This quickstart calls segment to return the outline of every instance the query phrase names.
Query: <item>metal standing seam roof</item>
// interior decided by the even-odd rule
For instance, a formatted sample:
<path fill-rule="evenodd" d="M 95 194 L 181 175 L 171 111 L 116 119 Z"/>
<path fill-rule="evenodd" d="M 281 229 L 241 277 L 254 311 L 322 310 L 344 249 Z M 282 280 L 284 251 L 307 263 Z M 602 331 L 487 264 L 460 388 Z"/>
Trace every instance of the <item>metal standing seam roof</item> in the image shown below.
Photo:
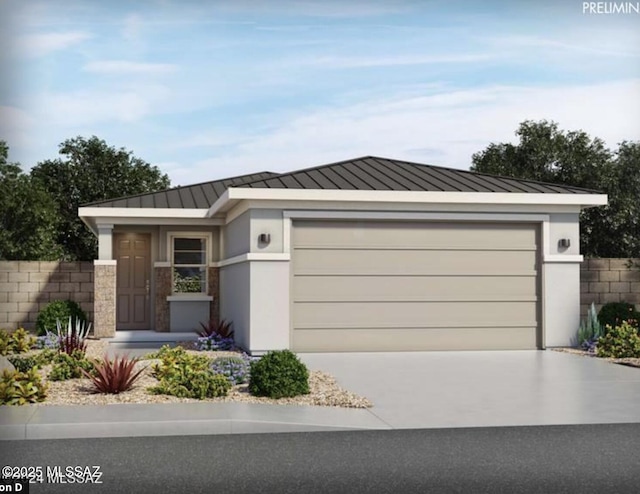
<path fill-rule="evenodd" d="M 169 189 L 158 192 L 142 194 L 83 205 L 95 207 L 162 208 L 208 208 L 230 187 L 289 189 L 315 189 L 387 191 L 473 192 L 504 193 L 585 194 L 599 194 L 599 191 L 570 186 L 507 177 L 371 156 L 358 158 L 281 174 L 264 172 Z"/>
<path fill-rule="evenodd" d="M 576 187 L 486 174 L 475 172 L 371 156 L 354 159 L 276 175 L 268 178 L 244 183 L 239 187 L 262 188 L 363 190 L 380 191 L 415 191 L 513 193 L 581 194 L 598 194 L 602 192 Z"/>
<path fill-rule="evenodd" d="M 263 172 L 245 175 L 219 180 L 172 188 L 156 192 L 139 194 L 105 201 L 99 201 L 81 205 L 85 207 L 109 207 L 132 208 L 163 208 L 208 209 L 229 187 L 238 186 L 246 182 L 266 179 L 278 174 L 267 171 Z"/>

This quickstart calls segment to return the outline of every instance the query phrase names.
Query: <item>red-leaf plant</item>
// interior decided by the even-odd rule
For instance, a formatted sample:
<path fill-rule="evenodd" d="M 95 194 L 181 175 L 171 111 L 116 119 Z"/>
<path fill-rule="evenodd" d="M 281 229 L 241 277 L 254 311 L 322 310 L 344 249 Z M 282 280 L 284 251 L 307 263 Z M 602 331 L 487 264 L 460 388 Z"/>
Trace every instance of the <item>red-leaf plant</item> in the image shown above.
<path fill-rule="evenodd" d="M 140 377 L 145 368 L 134 372 L 134 368 L 139 359 L 129 359 L 128 356 L 116 357 L 112 360 L 104 356 L 102 362 L 95 364 L 95 376 L 81 369 L 82 374 L 91 380 L 96 392 L 106 394 L 117 394 L 129 390 Z"/>
<path fill-rule="evenodd" d="M 201 323 L 200 324 L 203 329 L 202 331 L 198 331 L 198 335 L 201 337 L 210 337 L 216 335 L 224 339 L 233 338 L 234 334 L 234 330 L 231 329 L 232 323 L 227 321 L 223 319 L 218 322 L 211 320 L 207 324 Z"/>

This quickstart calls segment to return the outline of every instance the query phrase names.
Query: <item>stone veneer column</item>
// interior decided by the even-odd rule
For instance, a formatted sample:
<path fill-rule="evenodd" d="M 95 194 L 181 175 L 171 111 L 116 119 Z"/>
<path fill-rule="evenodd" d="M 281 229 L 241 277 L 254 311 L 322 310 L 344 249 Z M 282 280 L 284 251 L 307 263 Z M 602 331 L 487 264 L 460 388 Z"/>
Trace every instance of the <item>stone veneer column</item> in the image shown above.
<path fill-rule="evenodd" d="M 219 322 L 220 314 L 219 291 L 219 267 L 208 267 L 208 295 L 212 296 L 213 300 L 210 304 L 210 320 L 215 322 Z"/>
<path fill-rule="evenodd" d="M 172 282 L 171 267 L 159 266 L 154 267 L 155 273 L 155 331 L 160 332 L 170 332 L 170 309 L 167 297 L 171 295 L 171 288 Z"/>
<path fill-rule="evenodd" d="M 114 337 L 116 330 L 116 261 L 99 261 L 94 261 L 94 336 L 98 338 Z"/>

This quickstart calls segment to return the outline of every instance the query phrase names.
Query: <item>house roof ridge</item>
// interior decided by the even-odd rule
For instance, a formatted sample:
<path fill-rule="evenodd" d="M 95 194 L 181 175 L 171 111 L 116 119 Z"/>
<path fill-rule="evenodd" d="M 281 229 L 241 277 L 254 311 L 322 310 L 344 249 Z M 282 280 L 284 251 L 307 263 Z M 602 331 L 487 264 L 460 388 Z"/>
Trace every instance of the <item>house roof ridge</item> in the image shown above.
<path fill-rule="evenodd" d="M 305 173 L 309 171 L 317 170 L 347 163 L 368 158 L 375 158 L 374 156 L 368 155 L 364 156 L 343 160 L 336 162 L 308 167 L 292 171 L 277 174 L 268 179 L 285 177 L 294 175 L 300 173 Z M 252 181 L 244 183 L 236 187 L 242 187 L 258 182 L 262 181 L 267 179 L 257 179 Z"/>

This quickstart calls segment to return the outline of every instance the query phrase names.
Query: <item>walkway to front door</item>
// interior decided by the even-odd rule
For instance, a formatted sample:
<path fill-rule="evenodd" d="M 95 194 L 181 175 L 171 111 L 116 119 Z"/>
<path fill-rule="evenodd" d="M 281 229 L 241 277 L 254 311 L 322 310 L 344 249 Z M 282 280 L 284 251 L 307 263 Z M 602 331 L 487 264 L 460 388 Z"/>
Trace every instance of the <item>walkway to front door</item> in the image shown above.
<path fill-rule="evenodd" d="M 150 235 L 146 234 L 126 233 L 114 234 L 114 249 L 117 262 L 117 273 L 116 292 L 117 302 L 116 307 L 117 315 L 116 330 L 135 330 L 150 329 Z"/>

